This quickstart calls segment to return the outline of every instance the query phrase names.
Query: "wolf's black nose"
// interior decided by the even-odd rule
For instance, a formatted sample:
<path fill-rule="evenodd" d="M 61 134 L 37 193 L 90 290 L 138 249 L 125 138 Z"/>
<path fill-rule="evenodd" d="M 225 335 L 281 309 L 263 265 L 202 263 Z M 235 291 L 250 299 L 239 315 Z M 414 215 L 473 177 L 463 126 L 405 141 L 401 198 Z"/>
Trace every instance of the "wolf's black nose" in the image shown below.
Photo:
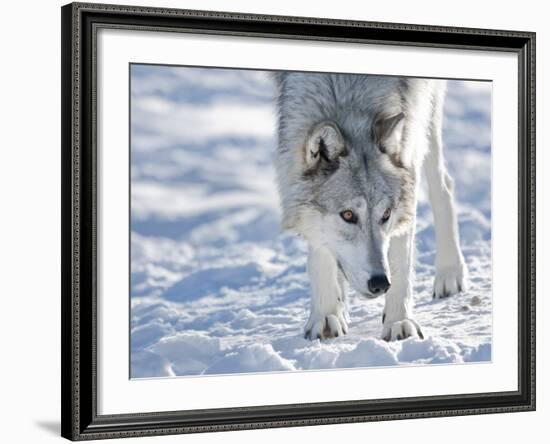
<path fill-rule="evenodd" d="M 376 275 L 372 277 L 368 281 L 368 289 L 373 295 L 377 295 L 385 293 L 389 289 L 391 285 L 385 274 L 383 275 Z"/>

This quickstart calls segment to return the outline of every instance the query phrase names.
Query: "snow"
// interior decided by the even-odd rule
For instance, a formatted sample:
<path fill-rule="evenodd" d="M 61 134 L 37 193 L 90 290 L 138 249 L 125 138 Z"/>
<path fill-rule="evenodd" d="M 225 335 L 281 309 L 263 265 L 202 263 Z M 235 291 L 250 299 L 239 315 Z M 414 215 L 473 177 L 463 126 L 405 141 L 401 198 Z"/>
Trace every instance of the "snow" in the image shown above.
<path fill-rule="evenodd" d="M 303 329 L 309 313 L 309 282 L 305 273 L 306 245 L 300 238 L 280 231 L 278 199 L 272 162 L 275 148 L 274 87 L 266 72 L 132 65 L 131 228 L 131 372 L 132 378 L 407 365 L 458 364 L 491 360 L 492 308 L 491 277 L 491 85 L 487 82 L 449 81 L 445 111 L 444 136 L 447 163 L 455 184 L 462 247 L 470 274 L 471 288 L 466 292 L 445 300 L 432 300 L 435 244 L 431 210 L 423 187 L 418 208 L 415 296 L 415 313 L 426 337 L 388 343 L 380 339 L 383 298 L 365 301 L 349 293 L 350 334 L 335 339 L 310 341 L 303 338 Z"/>

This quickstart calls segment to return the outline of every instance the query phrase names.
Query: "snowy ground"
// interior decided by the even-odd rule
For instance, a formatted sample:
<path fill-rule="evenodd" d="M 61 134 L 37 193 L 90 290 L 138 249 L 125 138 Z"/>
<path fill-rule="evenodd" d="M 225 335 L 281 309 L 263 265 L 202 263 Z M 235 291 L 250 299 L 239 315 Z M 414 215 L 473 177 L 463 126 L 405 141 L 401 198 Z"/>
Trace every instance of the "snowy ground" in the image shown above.
<path fill-rule="evenodd" d="M 272 162 L 275 144 L 274 129 L 273 85 L 263 72 L 134 65 L 132 69 L 131 224 L 131 375 L 135 378 L 186 375 L 421 364 L 459 363 L 491 360 L 492 305 L 491 300 L 491 265 L 490 122 L 491 88 L 489 83 L 450 81 L 445 111 L 444 136 L 448 166 L 456 184 L 461 240 L 471 279 L 471 290 L 446 300 L 432 301 L 431 295 L 434 272 L 434 234 L 431 211 L 423 190 L 418 210 L 415 312 L 426 338 L 387 343 L 380 339 L 383 298 L 367 301 L 349 295 L 350 331 L 347 336 L 321 342 L 302 339 L 309 308 L 309 284 L 305 271 L 305 244 L 298 237 L 280 233 L 278 204 Z"/>

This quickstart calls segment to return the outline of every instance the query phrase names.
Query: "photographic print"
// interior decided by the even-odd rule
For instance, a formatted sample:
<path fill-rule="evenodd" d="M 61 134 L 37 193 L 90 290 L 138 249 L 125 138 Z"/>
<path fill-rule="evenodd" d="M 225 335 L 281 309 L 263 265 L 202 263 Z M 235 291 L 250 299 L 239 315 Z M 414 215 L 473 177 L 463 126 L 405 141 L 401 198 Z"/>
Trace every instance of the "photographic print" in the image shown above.
<path fill-rule="evenodd" d="M 61 434 L 71 440 L 98 439 L 530 411 L 535 410 L 535 260 L 536 256 L 535 127 L 535 33 L 529 32 L 190 10 L 74 3 L 62 7 L 61 52 L 61 172 L 62 239 L 61 294 Z"/>
<path fill-rule="evenodd" d="M 130 378 L 142 378 L 361 368 L 388 366 L 461 364 L 491 361 L 492 323 L 491 212 L 491 81 L 435 79 L 357 74 L 267 71 L 164 65 L 130 64 L 130 155 L 131 175 Z"/>

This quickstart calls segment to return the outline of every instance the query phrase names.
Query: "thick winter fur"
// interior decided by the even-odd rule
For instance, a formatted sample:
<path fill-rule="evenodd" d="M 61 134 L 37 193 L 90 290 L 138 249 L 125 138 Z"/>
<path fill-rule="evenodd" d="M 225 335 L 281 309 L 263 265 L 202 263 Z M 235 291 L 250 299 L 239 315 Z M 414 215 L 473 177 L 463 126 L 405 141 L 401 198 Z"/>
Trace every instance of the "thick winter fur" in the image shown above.
<path fill-rule="evenodd" d="M 358 75 L 297 73 L 275 74 L 278 87 L 278 144 L 276 165 L 283 217 L 283 227 L 302 235 L 309 243 L 308 271 L 311 282 L 311 314 L 305 328 L 305 336 L 312 339 L 334 337 L 345 334 L 348 329 L 345 305 L 346 285 L 350 285 L 358 294 L 368 298 L 385 293 L 382 336 L 387 341 L 412 336 L 422 337 L 422 332 L 412 313 L 412 288 L 415 221 L 418 180 L 423 169 L 427 176 L 436 229 L 437 247 L 434 298 L 446 297 L 465 288 L 467 271 L 459 245 L 456 215 L 452 193 L 452 181 L 445 169 L 442 154 L 441 128 L 445 83 L 437 80 Z"/>

